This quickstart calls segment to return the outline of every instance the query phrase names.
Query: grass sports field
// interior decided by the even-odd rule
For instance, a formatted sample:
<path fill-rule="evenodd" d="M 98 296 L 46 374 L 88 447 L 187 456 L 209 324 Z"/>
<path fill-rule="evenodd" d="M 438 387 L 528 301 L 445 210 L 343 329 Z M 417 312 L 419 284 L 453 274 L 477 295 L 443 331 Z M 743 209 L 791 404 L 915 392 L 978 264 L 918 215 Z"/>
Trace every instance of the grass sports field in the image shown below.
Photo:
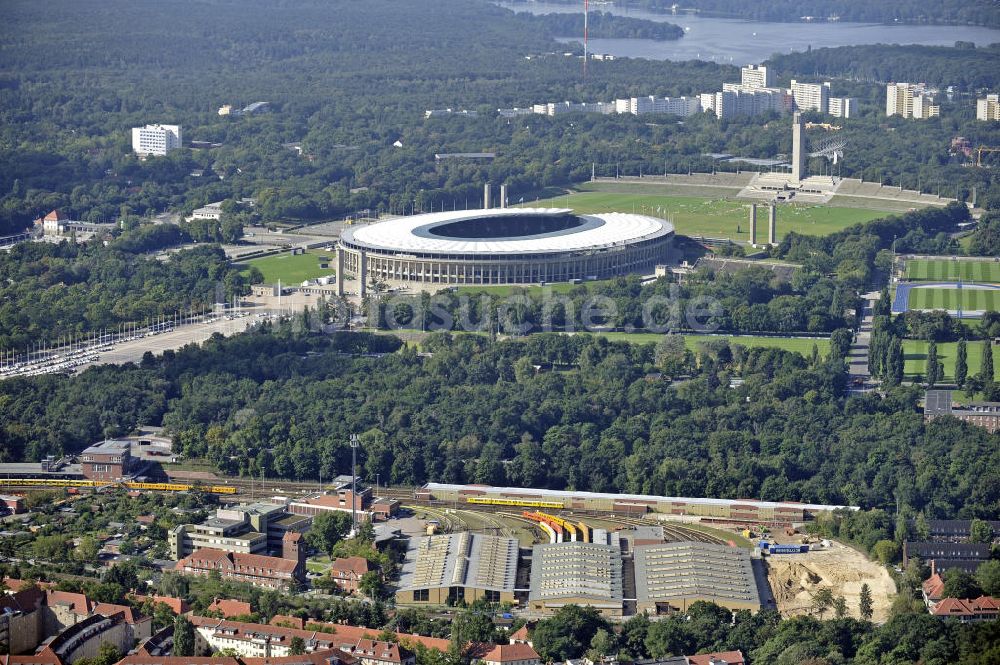
<path fill-rule="evenodd" d="M 904 371 L 907 376 L 924 375 L 926 371 L 926 361 L 929 342 L 916 340 L 904 340 Z M 944 370 L 945 380 L 954 381 L 954 371 L 957 343 L 948 342 L 937 344 L 938 356 L 942 363 Z M 969 341 L 967 345 L 967 364 L 969 377 L 980 372 L 983 341 Z M 1000 367 L 1000 346 L 993 346 L 994 367 Z"/>
<path fill-rule="evenodd" d="M 335 253 L 317 252 L 308 252 L 294 256 L 288 252 L 251 260 L 240 264 L 244 269 L 254 265 L 263 273 L 265 283 L 276 283 L 280 280 L 284 284 L 297 284 L 306 280 L 331 275 L 335 272 L 334 268 L 320 268 L 320 259 L 326 259 L 332 267 L 335 262 Z"/>
<path fill-rule="evenodd" d="M 578 213 L 621 212 L 633 212 L 671 219 L 679 234 L 694 236 L 725 237 L 735 240 L 749 242 L 749 202 L 741 201 L 677 196 L 600 192 L 578 192 L 524 205 L 562 207 L 571 208 Z M 778 207 L 777 233 L 780 240 L 788 231 L 820 236 L 836 232 L 854 224 L 884 217 L 885 212 L 855 208 L 841 208 L 821 206 L 800 206 L 784 204 Z M 767 242 L 767 207 L 762 205 L 758 210 L 757 242 Z"/>
<path fill-rule="evenodd" d="M 964 281 L 1000 284 L 1000 262 L 990 261 L 935 259 L 914 259 L 906 262 L 905 275 L 907 279 L 915 281 L 956 281 L 960 279 Z"/>
<path fill-rule="evenodd" d="M 951 311 L 961 309 L 965 311 L 995 311 L 1000 310 L 1000 289 L 950 288 L 916 288 L 911 290 L 909 294 L 908 307 L 912 309 L 937 309 Z"/>
<path fill-rule="evenodd" d="M 808 356 L 811 352 L 813 345 L 817 346 L 820 354 L 825 355 L 829 350 L 829 339 L 742 336 L 710 335 L 693 335 L 683 335 L 687 347 L 693 351 L 697 349 L 699 343 L 712 340 L 728 339 L 731 344 L 736 344 L 751 348 L 761 347 L 766 348 L 778 348 Z M 588 333 L 605 337 L 614 341 L 625 341 L 638 344 L 655 343 L 661 339 L 663 335 L 652 333 L 629 333 L 609 332 L 607 333 Z"/>

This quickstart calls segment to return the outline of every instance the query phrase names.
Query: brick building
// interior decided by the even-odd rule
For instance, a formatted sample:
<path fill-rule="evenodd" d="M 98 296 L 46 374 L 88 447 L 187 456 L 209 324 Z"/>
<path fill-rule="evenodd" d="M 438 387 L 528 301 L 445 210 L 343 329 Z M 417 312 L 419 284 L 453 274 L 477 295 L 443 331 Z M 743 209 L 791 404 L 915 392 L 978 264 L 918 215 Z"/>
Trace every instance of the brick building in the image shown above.
<path fill-rule="evenodd" d="M 540 660 L 539 656 L 532 647 L 527 644 L 521 643 L 513 643 L 515 644 L 499 645 L 495 646 L 492 650 L 482 657 L 481 662 L 485 665 L 540 665 Z"/>
<path fill-rule="evenodd" d="M 925 420 L 929 421 L 941 416 L 951 416 L 968 423 L 985 429 L 991 433 L 1000 432 L 1000 402 L 970 402 L 963 404 L 953 401 L 951 390 L 930 390 L 925 393 L 924 416 Z"/>
<path fill-rule="evenodd" d="M 99 480 L 116 481 L 126 479 L 132 471 L 133 465 L 131 454 L 131 442 L 123 440 L 108 440 L 90 446 L 80 453 L 80 460 L 84 477 L 90 480 Z"/>
<path fill-rule="evenodd" d="M 255 586 L 274 589 L 290 590 L 302 581 L 304 573 L 303 561 L 260 555 L 235 552 L 228 552 L 211 548 L 203 548 L 178 561 L 175 571 L 185 575 L 207 575 L 216 570 L 223 579 L 249 583 Z"/>
<path fill-rule="evenodd" d="M 330 575 L 339 589 L 348 593 L 356 593 L 359 589 L 359 584 L 362 576 L 370 570 L 369 563 L 364 557 L 356 557 L 339 558 L 335 559 L 331 566 Z"/>

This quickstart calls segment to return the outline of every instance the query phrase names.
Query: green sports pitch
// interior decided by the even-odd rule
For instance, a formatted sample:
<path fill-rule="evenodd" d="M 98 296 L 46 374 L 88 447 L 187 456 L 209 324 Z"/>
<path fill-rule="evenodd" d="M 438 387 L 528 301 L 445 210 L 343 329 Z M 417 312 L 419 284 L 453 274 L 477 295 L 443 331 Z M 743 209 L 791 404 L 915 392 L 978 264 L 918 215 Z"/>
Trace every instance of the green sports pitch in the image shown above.
<path fill-rule="evenodd" d="M 690 334 L 682 334 L 686 347 L 693 351 L 697 351 L 699 343 L 722 340 L 726 340 L 733 345 L 741 345 L 748 348 L 776 348 L 809 356 L 815 344 L 819 353 L 824 355 L 828 353 L 830 344 L 829 339 L 816 338 L 767 337 L 717 334 L 718 335 Z M 597 332 L 588 334 L 607 338 L 612 341 L 623 341 L 635 344 L 656 343 L 663 339 L 663 334 L 648 333 Z"/>
<path fill-rule="evenodd" d="M 914 259 L 906 262 L 905 271 L 905 278 L 912 281 L 956 281 L 960 279 L 964 281 L 1000 284 L 1000 262 L 995 261 L 938 259 Z"/>
<path fill-rule="evenodd" d="M 573 193 L 523 205 L 570 208 L 580 214 L 611 212 L 634 212 L 668 219 L 674 223 L 677 233 L 684 235 L 728 238 L 738 241 L 750 242 L 749 201 L 678 196 L 586 191 Z M 777 235 L 780 240 L 789 230 L 806 235 L 822 236 L 836 232 L 855 224 L 886 216 L 886 212 L 856 208 L 843 208 L 823 206 L 780 204 L 777 213 Z M 767 205 L 759 205 L 756 242 L 761 243 L 767 241 Z"/>
<path fill-rule="evenodd" d="M 921 340 L 908 340 L 903 340 L 904 362 L 904 373 L 909 377 L 925 374 L 929 343 Z M 954 371 L 957 354 L 957 342 L 952 342 L 937 343 L 937 353 L 943 367 L 945 381 L 954 381 Z M 984 343 L 980 341 L 969 341 L 967 345 L 967 367 L 969 376 L 974 376 L 980 372 Z M 992 349 L 995 367 L 1000 367 L 1000 346 L 994 345 Z"/>
<path fill-rule="evenodd" d="M 318 252 L 307 252 L 295 255 L 286 252 L 278 254 L 250 260 L 239 264 L 240 268 L 247 269 L 252 266 L 257 267 L 263 275 L 265 284 L 273 284 L 279 281 L 285 284 L 297 284 L 307 280 L 332 275 L 335 271 L 334 267 L 321 268 L 320 265 L 326 263 L 331 266 L 336 262 L 334 253 Z"/>
<path fill-rule="evenodd" d="M 913 288 L 909 294 L 908 307 L 912 309 L 925 310 L 941 310 L 954 311 L 960 309 L 967 312 L 976 311 L 1000 311 L 1000 289 L 962 288 Z"/>

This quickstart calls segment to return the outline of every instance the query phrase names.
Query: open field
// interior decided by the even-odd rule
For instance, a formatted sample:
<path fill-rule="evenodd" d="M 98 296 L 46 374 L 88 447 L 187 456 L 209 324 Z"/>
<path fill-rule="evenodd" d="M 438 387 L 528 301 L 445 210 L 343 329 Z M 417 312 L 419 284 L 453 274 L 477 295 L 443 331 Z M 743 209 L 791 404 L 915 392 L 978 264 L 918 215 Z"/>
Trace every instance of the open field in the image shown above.
<path fill-rule="evenodd" d="M 929 343 L 921 340 L 903 340 L 904 360 L 904 372 L 907 377 L 926 374 L 926 361 Z M 943 364 L 945 381 L 953 381 L 956 355 L 957 343 L 953 342 L 937 343 L 938 358 Z M 983 341 L 969 341 L 967 345 L 967 355 L 968 375 L 972 376 L 980 372 Z M 1000 367 L 1000 346 L 993 346 L 994 367 Z"/>
<path fill-rule="evenodd" d="M 906 262 L 905 278 L 910 280 L 919 281 L 956 281 L 960 279 L 964 281 L 1000 284 L 1000 262 L 979 260 L 925 259 L 913 259 Z"/>
<path fill-rule="evenodd" d="M 329 261 L 332 266 L 335 261 L 335 254 L 317 251 L 296 255 L 287 252 L 248 261 L 239 265 L 245 268 L 252 266 L 257 267 L 263 274 L 265 283 L 275 283 L 280 281 L 285 284 L 297 284 L 303 281 L 333 274 L 336 271 L 332 268 L 323 269 L 319 267 L 321 258 Z"/>
<path fill-rule="evenodd" d="M 768 579 L 780 613 L 786 617 L 812 614 L 812 597 L 820 588 L 830 588 L 835 597 L 840 596 L 845 599 L 849 615 L 858 618 L 861 585 L 867 583 L 871 590 L 874 611 L 873 620 L 878 623 L 887 620 L 892 598 L 896 592 L 895 585 L 887 570 L 852 548 L 833 542 L 831 549 L 808 552 L 804 554 L 776 555 L 767 558 Z M 832 616 L 832 611 L 828 610 L 826 616 Z"/>
<path fill-rule="evenodd" d="M 583 214 L 605 212 L 633 212 L 666 218 L 673 222 L 679 234 L 693 236 L 724 237 L 739 241 L 750 242 L 748 202 L 734 200 L 661 195 L 582 191 L 531 204 L 572 208 L 575 212 Z M 827 235 L 852 225 L 885 216 L 884 212 L 854 208 L 842 208 L 822 206 L 802 206 L 784 204 L 779 206 L 777 230 L 779 239 L 791 230 L 806 235 Z M 765 242 L 767 238 L 767 207 L 758 207 L 757 242 Z"/>
<path fill-rule="evenodd" d="M 728 339 L 731 344 L 737 344 L 750 348 L 778 348 L 808 356 L 811 352 L 813 345 L 817 346 L 820 354 L 824 355 L 829 352 L 829 339 L 823 339 L 730 335 L 683 335 L 687 348 L 695 351 L 699 343 L 714 340 Z M 663 335 L 652 333 L 638 333 L 608 332 L 606 333 L 587 333 L 602 336 L 614 341 L 624 341 L 639 344 L 659 342 Z"/>
<path fill-rule="evenodd" d="M 995 311 L 1000 310 L 1000 288 L 996 289 L 972 288 L 967 287 L 962 289 L 952 288 L 916 288 L 909 291 L 908 306 L 911 309 L 954 311 L 960 309 L 966 312 L 973 311 Z"/>
<path fill-rule="evenodd" d="M 906 200 L 879 199 L 836 194 L 830 199 L 829 204 L 835 207 L 850 208 L 858 208 L 882 211 L 882 216 L 893 214 L 900 214 L 925 206 Z"/>

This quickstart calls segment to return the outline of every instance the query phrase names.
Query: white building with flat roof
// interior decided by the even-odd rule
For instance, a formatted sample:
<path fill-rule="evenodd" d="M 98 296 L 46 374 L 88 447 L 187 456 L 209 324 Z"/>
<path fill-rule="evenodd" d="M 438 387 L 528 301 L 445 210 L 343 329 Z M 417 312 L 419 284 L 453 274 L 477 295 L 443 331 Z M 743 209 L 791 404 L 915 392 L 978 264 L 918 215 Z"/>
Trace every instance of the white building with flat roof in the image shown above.
<path fill-rule="evenodd" d="M 182 131 L 180 125 L 166 125 L 154 124 L 132 129 L 132 145 L 134 153 L 144 156 L 150 155 L 159 156 L 166 155 L 169 151 L 182 147 Z"/>
<path fill-rule="evenodd" d="M 774 78 L 773 71 L 762 65 L 755 65 L 751 64 L 741 68 L 741 86 L 748 88 L 770 88 L 774 86 Z"/>
<path fill-rule="evenodd" d="M 985 98 L 977 99 L 977 119 L 981 121 L 996 121 L 1000 120 L 1000 95 L 996 94 L 988 94 Z"/>
<path fill-rule="evenodd" d="M 721 119 L 739 116 L 753 116 L 773 111 L 780 113 L 791 111 L 792 100 L 790 95 L 784 90 L 776 88 L 747 88 L 738 84 L 724 84 L 723 91 L 714 93 L 714 99 L 709 106 L 705 107 L 705 99 L 701 100 L 702 106 L 715 112 L 716 116 Z"/>
<path fill-rule="evenodd" d="M 855 116 L 857 112 L 857 101 L 855 98 L 843 97 L 830 97 L 828 101 L 828 108 L 829 114 L 835 117 L 846 118 L 851 118 Z"/>
<path fill-rule="evenodd" d="M 940 116 L 940 107 L 934 104 L 934 99 L 928 92 L 923 84 L 897 83 L 891 83 L 887 85 L 886 106 L 886 116 L 898 115 L 904 118 L 912 118 L 923 119 Z"/>
<path fill-rule="evenodd" d="M 829 94 L 831 86 L 830 82 L 826 82 L 818 84 L 800 82 L 793 79 L 791 82 L 791 91 L 796 111 L 817 111 L 826 114 L 828 110 Z"/>
<path fill-rule="evenodd" d="M 658 97 L 651 95 L 650 96 L 626 98 L 615 100 L 615 112 L 620 113 L 628 113 L 636 115 L 655 113 L 681 116 L 686 117 L 698 113 L 702 110 L 699 98 L 695 97 Z"/>

